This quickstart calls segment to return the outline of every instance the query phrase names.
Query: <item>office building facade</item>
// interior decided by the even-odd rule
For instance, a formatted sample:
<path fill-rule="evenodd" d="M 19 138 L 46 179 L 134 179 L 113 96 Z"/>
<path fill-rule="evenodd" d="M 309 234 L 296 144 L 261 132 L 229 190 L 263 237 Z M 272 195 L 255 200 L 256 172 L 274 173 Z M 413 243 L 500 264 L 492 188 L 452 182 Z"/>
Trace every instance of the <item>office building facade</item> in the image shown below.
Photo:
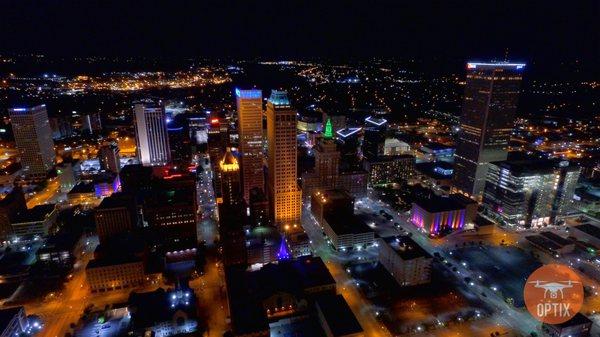
<path fill-rule="evenodd" d="M 483 198 L 483 205 L 486 212 L 497 219 L 502 223 L 510 226 L 529 227 L 538 227 L 554 223 L 571 208 L 574 193 L 580 173 L 580 168 L 564 160 L 542 160 L 536 161 L 529 160 L 525 161 L 511 161 L 495 162 L 490 164 Z"/>
<path fill-rule="evenodd" d="M 100 148 L 98 154 L 99 163 L 102 170 L 110 171 L 116 173 L 120 173 L 120 151 L 118 145 L 114 142 L 105 142 Z"/>
<path fill-rule="evenodd" d="M 164 104 L 160 101 L 158 104 L 150 103 L 138 103 L 134 105 L 135 125 L 137 152 L 140 162 L 145 166 L 160 166 L 168 164 L 171 160 L 171 157 Z"/>
<path fill-rule="evenodd" d="M 236 89 L 236 99 L 238 118 L 239 144 L 239 148 L 241 155 L 241 175 L 243 194 L 244 200 L 249 203 L 251 189 L 256 188 L 264 189 L 263 158 L 263 133 L 262 110 L 262 90 L 242 90 Z"/>
<path fill-rule="evenodd" d="M 268 185 L 270 204 L 270 212 L 274 225 L 283 230 L 299 229 L 301 213 L 301 200 L 302 192 L 298 186 L 297 179 L 297 161 L 296 126 L 297 118 L 296 111 L 292 108 L 286 92 L 273 90 L 267 104 L 267 123 L 268 157 L 269 170 L 268 175 Z"/>
<path fill-rule="evenodd" d="M 47 111 L 45 104 L 36 106 L 24 108 L 13 108 L 9 109 L 9 114 L 16 145 L 20 155 L 22 168 L 27 175 L 41 178 L 45 178 L 46 174 L 53 166 L 55 162 L 55 157 L 54 144 Z"/>
<path fill-rule="evenodd" d="M 509 140 L 512 132 L 522 76 L 522 71 L 525 65 L 516 63 L 478 63 L 472 62 L 467 64 L 467 71 L 466 82 L 460 127 L 455 156 L 455 169 L 453 181 L 453 189 L 480 201 L 484 187 L 486 176 L 490 162 L 506 160 Z"/>

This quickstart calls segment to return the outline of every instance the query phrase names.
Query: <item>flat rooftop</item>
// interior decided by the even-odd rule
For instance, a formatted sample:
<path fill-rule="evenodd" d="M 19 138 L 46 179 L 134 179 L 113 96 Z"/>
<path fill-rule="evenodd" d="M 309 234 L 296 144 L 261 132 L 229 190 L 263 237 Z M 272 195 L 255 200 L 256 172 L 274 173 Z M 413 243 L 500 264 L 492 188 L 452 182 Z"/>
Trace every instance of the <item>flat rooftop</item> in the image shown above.
<path fill-rule="evenodd" d="M 551 240 L 541 235 L 529 235 L 531 236 L 526 236 L 526 239 L 535 245 L 545 250 L 547 250 L 551 252 L 555 252 L 561 248 L 562 247 Z"/>
<path fill-rule="evenodd" d="M 18 213 L 15 218 L 12 222 L 13 224 L 35 222 L 40 222 L 45 220 L 48 215 L 52 213 L 55 209 L 55 204 L 46 204 L 42 205 L 38 205 L 32 208 Z"/>
<path fill-rule="evenodd" d="M 532 160 L 514 160 L 495 162 L 491 163 L 501 168 L 509 170 L 513 176 L 528 176 L 540 174 L 549 174 L 553 172 L 557 169 L 565 169 L 568 171 L 572 171 L 579 170 L 579 167 L 565 160 L 552 159 Z"/>
<path fill-rule="evenodd" d="M 140 258 L 133 256 L 126 256 L 128 255 L 120 256 L 114 256 L 110 255 L 112 256 L 101 258 L 96 258 L 92 260 L 87 264 L 86 269 L 90 269 L 109 266 L 125 264 L 129 263 L 140 262 L 141 260 Z"/>
<path fill-rule="evenodd" d="M 373 231 L 362 219 L 355 215 L 348 217 L 341 217 L 334 214 L 328 214 L 324 216 L 327 223 L 337 235 L 352 234 L 357 234 L 373 232 Z"/>
<path fill-rule="evenodd" d="M 413 240 L 408 236 L 394 236 L 390 237 L 386 237 L 381 239 L 395 250 L 398 255 L 404 260 L 409 260 L 418 258 L 423 257 L 428 258 L 432 256 L 427 252 Z"/>
<path fill-rule="evenodd" d="M 464 209 L 466 205 L 466 200 L 459 199 L 456 197 L 446 197 L 438 196 L 433 193 L 429 195 L 429 198 L 423 198 L 415 200 L 414 202 L 417 206 L 430 213 L 444 212 L 449 211 Z"/>
<path fill-rule="evenodd" d="M 327 324 L 331 331 L 333 336 L 346 336 L 363 332 L 363 330 L 359 323 L 343 296 L 338 294 L 339 295 L 324 296 L 317 299 L 316 304 L 320 310 Z"/>
<path fill-rule="evenodd" d="M 557 244 L 562 247 L 566 246 L 573 243 L 571 241 L 558 235 L 555 233 L 549 231 L 545 231 L 540 233 L 540 235 L 541 235 Z"/>
<path fill-rule="evenodd" d="M 133 196 L 122 192 L 117 192 L 103 199 L 97 209 L 110 209 L 122 207 L 130 207 L 133 203 Z"/>
<path fill-rule="evenodd" d="M 574 228 L 591 236 L 592 236 L 597 239 L 600 239 L 600 228 L 590 224 L 583 224 L 581 225 L 575 226 Z"/>

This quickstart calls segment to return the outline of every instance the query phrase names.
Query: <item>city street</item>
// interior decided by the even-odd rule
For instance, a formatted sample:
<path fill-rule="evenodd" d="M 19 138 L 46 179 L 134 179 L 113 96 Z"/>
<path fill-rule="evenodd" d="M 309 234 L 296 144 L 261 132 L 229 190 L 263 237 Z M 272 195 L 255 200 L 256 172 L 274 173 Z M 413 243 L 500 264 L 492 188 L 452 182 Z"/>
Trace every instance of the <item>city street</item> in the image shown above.
<path fill-rule="evenodd" d="M 410 223 L 408 215 L 404 214 L 399 214 L 383 203 L 366 198 L 356 203 L 357 207 L 357 212 L 368 212 L 372 213 L 377 212 L 382 209 L 393 217 L 392 221 L 387 221 L 381 217 L 374 228 L 382 236 L 387 236 L 396 229 L 395 236 L 402 233 L 392 225 L 395 222 L 399 223 L 403 233 L 411 233 L 413 240 L 415 241 L 428 252 L 432 255 L 437 252 L 445 259 L 451 259 L 446 247 L 454 246 L 454 242 L 442 245 L 437 245 L 423 233 Z M 472 289 L 472 293 L 495 310 L 495 316 L 498 324 L 503 325 L 527 335 L 539 328 L 539 323 L 532 318 L 529 314 L 508 304 L 499 296 L 494 295 L 488 296 L 481 296 L 481 292 L 490 292 L 487 288 L 474 282 Z M 470 277 L 474 280 L 477 280 L 477 275 L 482 274 L 480 271 L 470 270 L 465 266 L 459 264 L 456 266 L 457 271 L 452 273 L 460 280 L 466 277 Z M 493 279 L 493 275 L 485 275 L 486 278 Z"/>
<path fill-rule="evenodd" d="M 377 320 L 373 306 L 363 297 L 356 283 L 344 269 L 343 262 L 349 260 L 333 250 L 323 237 L 321 229 L 316 222 L 308 206 L 305 204 L 303 209 L 302 218 L 302 224 L 306 232 L 311 240 L 313 249 L 316 255 L 321 257 L 326 264 L 330 272 L 336 281 L 338 292 L 342 294 L 360 323 L 368 337 L 387 337 L 391 335 L 383 325 Z"/>

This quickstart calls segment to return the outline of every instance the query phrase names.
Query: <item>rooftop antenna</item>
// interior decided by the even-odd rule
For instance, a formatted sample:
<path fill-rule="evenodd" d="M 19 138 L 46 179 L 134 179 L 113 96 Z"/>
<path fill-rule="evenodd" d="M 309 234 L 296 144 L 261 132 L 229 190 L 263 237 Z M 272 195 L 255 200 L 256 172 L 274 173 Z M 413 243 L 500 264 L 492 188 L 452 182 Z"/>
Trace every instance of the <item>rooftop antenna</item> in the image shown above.
<path fill-rule="evenodd" d="M 505 50 L 504 61 L 507 62 L 508 62 L 509 47 L 508 49 L 508 46 Z"/>

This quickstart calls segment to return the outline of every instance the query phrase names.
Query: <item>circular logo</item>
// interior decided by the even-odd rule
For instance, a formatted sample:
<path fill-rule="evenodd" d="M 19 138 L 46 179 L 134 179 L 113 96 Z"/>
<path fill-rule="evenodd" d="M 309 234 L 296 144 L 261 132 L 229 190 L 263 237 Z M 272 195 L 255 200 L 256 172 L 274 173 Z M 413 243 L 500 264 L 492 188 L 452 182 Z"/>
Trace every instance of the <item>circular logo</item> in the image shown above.
<path fill-rule="evenodd" d="M 584 297 L 583 285 L 579 276 L 573 269 L 564 265 L 554 264 L 549 264 L 539 268 L 530 275 L 524 287 L 524 299 L 527 309 L 533 317 L 542 322 L 552 324 L 559 324 L 570 320 L 574 315 L 578 313 L 582 306 Z"/>

